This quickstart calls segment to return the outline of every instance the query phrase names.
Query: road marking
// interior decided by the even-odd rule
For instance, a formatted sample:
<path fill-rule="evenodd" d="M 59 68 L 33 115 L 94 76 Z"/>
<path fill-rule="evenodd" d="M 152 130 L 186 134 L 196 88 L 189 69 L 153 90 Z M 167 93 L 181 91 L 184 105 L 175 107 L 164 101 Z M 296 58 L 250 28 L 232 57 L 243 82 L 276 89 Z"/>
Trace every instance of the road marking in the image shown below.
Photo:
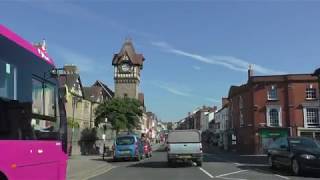
<path fill-rule="evenodd" d="M 242 166 L 243 164 L 238 163 L 234 163 L 234 165 L 238 166 Z"/>
<path fill-rule="evenodd" d="M 275 176 L 285 179 L 289 180 L 291 178 L 277 174 L 275 174 Z"/>
<path fill-rule="evenodd" d="M 241 170 L 239 171 L 234 172 L 218 175 L 220 176 L 216 176 L 216 178 L 218 178 L 230 175 L 239 173 L 244 172 L 249 170 Z"/>
<path fill-rule="evenodd" d="M 199 168 L 200 170 L 211 178 L 213 178 L 215 177 L 208 172 L 202 168 Z"/>

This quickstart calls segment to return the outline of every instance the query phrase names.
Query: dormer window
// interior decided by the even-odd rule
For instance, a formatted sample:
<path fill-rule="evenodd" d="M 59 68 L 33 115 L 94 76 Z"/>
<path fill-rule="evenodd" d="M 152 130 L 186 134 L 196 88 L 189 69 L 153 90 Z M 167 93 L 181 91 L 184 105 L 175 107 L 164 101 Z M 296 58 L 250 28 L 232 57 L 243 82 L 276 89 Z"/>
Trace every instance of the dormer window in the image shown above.
<path fill-rule="evenodd" d="M 268 100 L 277 100 L 278 98 L 277 93 L 277 89 L 275 85 L 272 85 L 268 90 Z"/>
<path fill-rule="evenodd" d="M 316 87 L 315 89 L 311 83 L 306 89 L 306 99 L 309 100 L 316 99 Z"/>

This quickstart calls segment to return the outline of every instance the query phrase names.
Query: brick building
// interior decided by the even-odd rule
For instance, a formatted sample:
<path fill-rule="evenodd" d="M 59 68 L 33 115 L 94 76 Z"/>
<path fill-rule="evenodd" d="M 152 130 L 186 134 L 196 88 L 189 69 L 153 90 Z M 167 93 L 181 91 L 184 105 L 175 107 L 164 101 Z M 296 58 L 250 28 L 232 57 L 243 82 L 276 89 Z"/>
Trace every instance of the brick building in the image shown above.
<path fill-rule="evenodd" d="M 229 117 L 231 121 L 231 127 L 230 131 L 236 138 L 236 150 L 243 153 L 264 153 L 269 144 L 279 137 L 288 136 L 306 136 L 320 139 L 319 104 L 319 96 L 317 78 L 309 74 L 294 74 L 282 75 L 260 76 L 254 76 L 252 69 L 248 69 L 248 82 L 240 86 L 231 86 L 229 92 Z"/>

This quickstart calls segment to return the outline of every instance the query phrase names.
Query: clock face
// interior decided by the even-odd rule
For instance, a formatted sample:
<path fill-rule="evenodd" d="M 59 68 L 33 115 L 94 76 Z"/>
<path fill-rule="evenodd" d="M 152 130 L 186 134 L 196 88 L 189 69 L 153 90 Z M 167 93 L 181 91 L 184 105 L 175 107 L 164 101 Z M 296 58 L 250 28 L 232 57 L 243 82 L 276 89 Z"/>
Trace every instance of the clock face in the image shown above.
<path fill-rule="evenodd" d="M 121 70 L 125 72 L 131 71 L 130 70 L 130 65 L 127 63 L 125 63 L 121 65 Z"/>

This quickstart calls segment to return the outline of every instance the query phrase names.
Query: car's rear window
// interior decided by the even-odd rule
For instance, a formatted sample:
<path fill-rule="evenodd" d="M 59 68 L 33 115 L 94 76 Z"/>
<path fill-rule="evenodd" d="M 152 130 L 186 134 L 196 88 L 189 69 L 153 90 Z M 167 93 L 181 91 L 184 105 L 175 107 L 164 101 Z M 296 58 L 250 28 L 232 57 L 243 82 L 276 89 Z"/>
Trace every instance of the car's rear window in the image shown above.
<path fill-rule="evenodd" d="M 135 138 L 130 136 L 126 136 L 124 137 L 118 137 L 116 140 L 116 144 L 119 145 L 130 145 L 134 144 L 135 139 L 133 139 Z"/>
<path fill-rule="evenodd" d="M 170 132 L 168 136 L 168 143 L 197 143 L 201 141 L 200 137 L 200 133 L 196 131 L 172 131 L 174 132 Z"/>

